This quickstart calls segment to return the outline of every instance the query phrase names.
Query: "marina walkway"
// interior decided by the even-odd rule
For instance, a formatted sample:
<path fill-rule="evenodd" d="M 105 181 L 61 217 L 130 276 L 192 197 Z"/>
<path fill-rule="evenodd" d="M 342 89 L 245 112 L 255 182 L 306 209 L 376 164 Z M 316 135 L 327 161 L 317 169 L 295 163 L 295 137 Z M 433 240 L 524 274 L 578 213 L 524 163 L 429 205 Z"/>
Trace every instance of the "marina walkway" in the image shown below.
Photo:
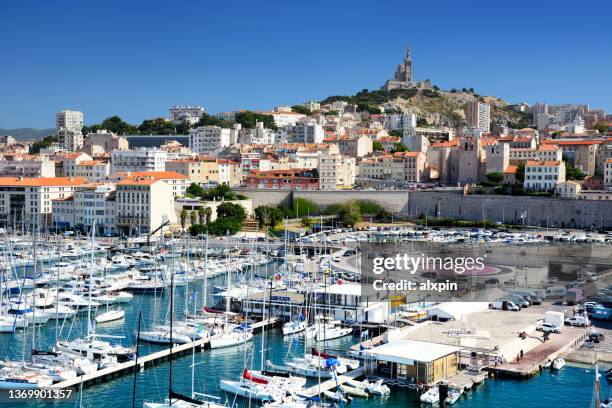
<path fill-rule="evenodd" d="M 170 353 L 170 348 L 142 356 L 139 356 L 137 360 L 133 360 L 111 366 L 86 375 L 78 376 L 72 379 L 56 383 L 48 388 L 55 389 L 60 389 L 77 386 L 83 383 L 84 386 L 101 382 L 109 378 L 121 376 L 131 373 L 136 369 L 141 371 L 155 363 L 168 360 Z M 203 351 L 209 348 L 210 338 L 207 338 L 180 345 L 172 346 L 172 356 L 183 356 L 191 353 L 195 351 Z M 276 325 L 280 321 L 277 317 L 272 317 L 255 323 L 251 325 L 253 331 L 257 332 L 267 325 L 272 326 Z"/>

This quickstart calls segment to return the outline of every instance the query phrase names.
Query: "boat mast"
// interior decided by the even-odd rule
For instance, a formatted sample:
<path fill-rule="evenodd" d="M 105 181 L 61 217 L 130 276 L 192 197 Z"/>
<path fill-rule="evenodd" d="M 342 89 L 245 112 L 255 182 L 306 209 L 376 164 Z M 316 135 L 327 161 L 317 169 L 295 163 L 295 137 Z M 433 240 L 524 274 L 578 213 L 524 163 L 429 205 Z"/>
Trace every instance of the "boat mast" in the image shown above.
<path fill-rule="evenodd" d="M 173 267 L 171 271 L 170 284 L 170 338 L 169 361 L 169 385 L 168 389 L 169 395 L 169 405 L 172 405 L 172 363 L 173 341 L 173 324 L 174 292 L 174 262 Z"/>
<path fill-rule="evenodd" d="M 88 302 L 87 325 L 87 336 L 90 336 L 92 332 L 91 321 L 91 304 L 92 290 L 93 280 L 94 258 L 94 254 L 93 250 L 95 242 L 95 218 L 92 223 L 91 232 L 91 254 L 90 258 L 91 268 L 89 272 L 89 291 Z"/>
<path fill-rule="evenodd" d="M 132 402 L 132 408 L 135 408 L 136 387 L 136 383 L 138 370 L 138 363 L 139 343 L 141 326 L 142 308 L 139 312 L 137 328 L 137 333 L 135 350 L 135 354 L 134 373 L 133 379 Z"/>

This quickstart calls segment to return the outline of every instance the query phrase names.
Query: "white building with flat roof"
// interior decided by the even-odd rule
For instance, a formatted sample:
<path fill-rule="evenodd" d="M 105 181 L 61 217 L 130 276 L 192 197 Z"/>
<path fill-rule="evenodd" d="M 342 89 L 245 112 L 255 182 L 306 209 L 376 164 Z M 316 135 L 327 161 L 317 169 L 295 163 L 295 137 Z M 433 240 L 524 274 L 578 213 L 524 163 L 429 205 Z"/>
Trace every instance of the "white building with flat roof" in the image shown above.
<path fill-rule="evenodd" d="M 192 152 L 200 154 L 211 155 L 216 153 L 223 148 L 229 146 L 231 137 L 232 129 L 215 126 L 202 126 L 191 130 L 190 129 L 189 140 L 189 147 Z"/>
<path fill-rule="evenodd" d="M 69 151 L 75 151 L 83 146 L 83 136 L 82 132 L 83 124 L 83 113 L 79 111 L 68 110 L 64 110 L 56 113 L 56 129 L 58 133 L 58 142 L 59 146 Z"/>
<path fill-rule="evenodd" d="M 483 103 L 479 101 L 475 101 L 467 103 L 466 115 L 468 127 L 472 128 L 479 129 L 486 133 L 490 131 L 490 123 L 491 109 L 489 104 Z"/>
<path fill-rule="evenodd" d="M 194 105 L 176 105 L 169 108 L 170 116 L 171 120 L 175 123 L 186 122 L 191 125 L 195 124 L 198 122 L 205 112 L 205 110 L 202 106 Z"/>
<path fill-rule="evenodd" d="M 167 159 L 167 152 L 164 150 L 156 148 L 143 148 L 133 150 L 122 150 L 113 151 L 111 155 L 111 172 L 132 172 L 149 171 L 160 172 L 165 170 L 165 163 Z"/>

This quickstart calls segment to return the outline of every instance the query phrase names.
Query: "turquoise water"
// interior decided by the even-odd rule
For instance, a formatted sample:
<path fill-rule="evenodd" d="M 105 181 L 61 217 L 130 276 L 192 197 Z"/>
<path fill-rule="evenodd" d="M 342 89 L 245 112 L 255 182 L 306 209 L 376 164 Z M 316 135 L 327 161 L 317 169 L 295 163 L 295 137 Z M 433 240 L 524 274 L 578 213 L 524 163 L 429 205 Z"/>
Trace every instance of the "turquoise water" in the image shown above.
<path fill-rule="evenodd" d="M 529 380 L 489 380 L 460 399 L 454 406 L 475 408 L 494 407 L 538 408 L 543 407 L 570 408 L 589 407 L 594 374 L 592 369 L 567 367 L 559 373 L 545 372 Z M 219 390 L 219 379 L 237 379 L 245 366 L 260 369 L 262 335 L 257 335 L 251 344 L 233 348 L 204 351 L 195 355 L 195 391 L 226 398 Z M 124 340 L 115 340 L 124 344 L 133 344 L 138 312 L 142 309 L 144 322 L 152 322 L 155 316 L 162 318 L 168 314 L 167 297 L 159 298 L 143 295 L 136 295 L 131 303 L 126 306 L 126 317 L 124 321 L 97 326 L 97 333 L 126 336 Z M 128 375 L 85 388 L 83 394 L 83 407 L 131 407 L 133 375 Z M 156 365 L 137 375 L 136 407 L 141 407 L 143 401 L 162 401 L 167 392 L 168 363 Z M 351 404 L 354 408 L 371 407 L 420 407 L 416 393 L 405 389 L 393 388 L 390 396 L 386 398 L 375 396 L 366 400 L 357 398 Z M 278 329 L 273 329 L 269 334 L 265 352 L 272 361 L 280 364 L 287 353 L 297 355 L 305 349 L 303 341 L 284 338 Z M 10 340 L 11 347 L 8 353 L 11 359 L 18 359 L 32 347 L 32 333 L 21 331 L 12 336 L 5 334 L 0 335 L 0 359 L 7 358 L 7 348 Z M 191 355 L 175 359 L 173 366 L 174 389 L 187 395 L 191 393 Z M 41 328 L 35 337 L 36 347 L 43 349 L 54 344 L 56 325 L 52 320 Z M 86 329 L 85 319 L 80 319 L 70 328 L 68 322 L 62 331 L 62 338 L 82 336 Z M 78 405 L 78 401 L 32 402 L 26 406 L 39 407 L 72 407 Z M 344 349 L 359 339 L 348 337 L 328 342 L 328 349 Z M 186 288 L 177 288 L 175 311 L 179 316 L 185 308 Z M 161 348 L 141 343 L 141 354 L 147 354 Z M 24 403 L 14 404 L 3 403 L 2 407 L 23 407 Z M 606 397 L 609 391 L 608 386 L 604 383 L 602 392 Z M 244 401 L 238 401 L 241 406 L 249 405 Z M 216 284 L 221 282 L 223 278 L 218 278 Z M 191 295 L 193 289 L 187 289 Z"/>

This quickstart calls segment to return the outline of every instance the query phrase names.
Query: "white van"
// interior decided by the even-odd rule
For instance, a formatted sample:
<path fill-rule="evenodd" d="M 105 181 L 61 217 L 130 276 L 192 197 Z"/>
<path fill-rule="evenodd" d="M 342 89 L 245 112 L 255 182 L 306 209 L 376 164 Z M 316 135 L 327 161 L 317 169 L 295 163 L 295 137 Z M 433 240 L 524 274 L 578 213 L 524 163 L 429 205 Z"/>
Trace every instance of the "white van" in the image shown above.
<path fill-rule="evenodd" d="M 549 297 L 554 298 L 563 297 L 565 296 L 567 291 L 565 287 L 566 286 L 552 286 L 547 288 L 546 289 L 546 297 L 549 298 Z"/>

